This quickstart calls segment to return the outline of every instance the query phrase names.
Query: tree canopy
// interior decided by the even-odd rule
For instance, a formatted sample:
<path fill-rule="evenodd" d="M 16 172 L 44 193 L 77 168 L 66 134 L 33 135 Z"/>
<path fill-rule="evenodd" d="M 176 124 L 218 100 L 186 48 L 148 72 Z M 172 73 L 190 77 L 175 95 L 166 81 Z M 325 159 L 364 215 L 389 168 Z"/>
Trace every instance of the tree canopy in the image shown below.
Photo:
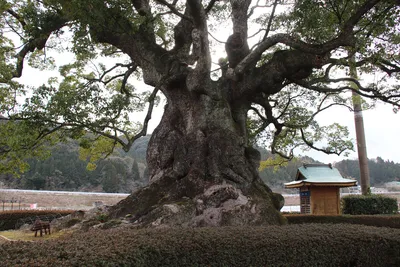
<path fill-rule="evenodd" d="M 226 191 L 240 205 L 246 205 L 248 213 L 258 221 L 269 204 L 257 202 L 252 194 L 269 191 L 260 185 L 257 171 L 259 155 L 251 146 L 255 139 L 269 142 L 271 151 L 282 158 L 291 159 L 295 148 L 311 148 L 333 154 L 340 154 L 352 148 L 347 129 L 337 124 L 321 127 L 315 119 L 317 115 L 335 105 L 352 106 L 350 92 L 354 91 L 365 99 L 381 100 L 394 105 L 397 112 L 400 99 L 398 79 L 400 74 L 399 37 L 400 3 L 396 0 L 323 1 L 317 0 L 286 1 L 278 0 L 106 0 L 1 0 L 0 5 L 1 18 L 0 65 L 0 112 L 4 116 L 0 131 L 9 138 L 0 140 L 0 159 L 6 163 L 1 171 L 13 171 L 22 166 L 21 156 L 45 156 L 44 147 L 69 138 L 79 139 L 85 156 L 94 162 L 120 145 L 127 152 L 135 140 L 146 134 L 153 108 L 161 94 L 165 97 L 167 104 L 160 124 L 152 135 L 147 154 L 149 178 L 160 199 L 176 200 L 185 197 L 207 202 L 210 188 L 218 191 L 220 203 L 211 201 L 220 214 L 225 213 Z M 25 86 L 19 80 L 27 65 L 39 69 L 58 67 L 59 75 L 38 87 Z M 361 76 L 374 73 L 374 82 L 349 77 L 350 66 L 356 66 Z M 51 51 L 72 55 L 70 64 L 57 66 L 57 57 L 51 58 Z M 147 91 L 133 86 L 134 78 L 140 79 L 152 89 Z M 209 224 L 221 224 L 222 215 L 203 218 Z M 135 111 L 143 111 L 146 115 L 142 121 L 137 121 L 130 116 Z M 209 207 L 201 208 L 197 202 L 196 213 L 207 214 Z M 253 212 L 250 201 L 256 201 L 260 212 Z M 242 192 L 250 202 L 242 203 Z M 136 213 L 144 214 L 146 207 Z M 227 188 L 224 194 L 219 188 Z M 218 190 L 210 185 L 219 185 Z"/>
<path fill-rule="evenodd" d="M 117 144 L 128 150 L 135 139 L 145 134 L 148 121 L 161 83 L 167 79 L 176 80 L 186 72 L 214 76 L 214 80 L 224 77 L 233 81 L 240 79 L 249 86 L 241 92 L 236 92 L 237 97 L 252 94 L 248 123 L 253 136 L 263 135 L 272 145 L 272 151 L 285 157 L 292 156 L 293 147 L 305 145 L 331 153 L 339 154 L 352 146 L 344 137 L 348 133 L 338 125 L 320 127 L 315 120 L 315 115 L 333 105 L 349 105 L 349 97 L 344 92 L 355 90 L 364 97 L 381 99 L 398 107 L 399 39 L 399 14 L 398 1 L 164 1 L 4 1 L 0 2 L 1 18 L 1 108 L 0 112 L 8 118 L 21 120 L 25 122 L 3 128 L 2 133 L 23 131 L 16 140 L 2 144 L 3 150 L 17 162 L 21 164 L 13 153 L 25 148 L 35 148 L 40 144 L 48 142 L 56 135 L 79 137 L 86 131 L 111 138 L 108 144 L 103 144 L 106 150 Z M 42 86 L 31 88 L 19 83 L 25 63 L 40 70 L 54 67 L 57 61 L 47 55 L 53 50 L 62 53 L 71 52 L 75 55 L 70 64 L 59 66 L 60 75 Z M 356 65 L 362 73 L 382 72 L 377 83 L 362 83 L 346 76 L 344 72 L 350 65 L 352 53 L 356 56 Z M 212 50 L 220 46 L 217 34 L 221 32 L 219 25 L 230 26 L 232 35 L 226 44 L 228 58 L 221 57 L 217 66 L 218 59 L 212 57 Z M 141 92 L 131 85 L 131 75 L 154 87 L 153 91 Z M 146 120 L 140 123 L 129 118 L 128 113 L 148 109 Z M 193 90 L 198 90 L 203 78 L 193 78 L 189 81 Z M 112 57 L 113 64 L 105 64 L 95 59 Z M 321 148 L 313 145 L 324 138 L 327 145 Z M 30 91 L 24 104 L 17 98 Z M 295 53 L 304 55 L 304 61 L 295 60 Z M 273 84 L 266 86 L 265 80 L 274 77 Z M 247 74 L 249 69 L 255 69 L 257 73 Z M 356 89 L 351 89 L 349 83 L 356 83 Z M 273 71 L 282 71 L 286 73 L 278 75 Z M 393 81 L 388 87 L 386 81 Z"/>

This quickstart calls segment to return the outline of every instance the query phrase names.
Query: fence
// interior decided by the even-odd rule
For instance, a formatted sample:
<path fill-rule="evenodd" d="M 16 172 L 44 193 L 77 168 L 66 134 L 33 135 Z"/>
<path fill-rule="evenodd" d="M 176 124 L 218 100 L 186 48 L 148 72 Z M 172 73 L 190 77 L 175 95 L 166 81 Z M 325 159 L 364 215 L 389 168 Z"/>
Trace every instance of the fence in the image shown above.
<path fill-rule="evenodd" d="M 24 199 L 20 197 L 16 198 L 13 197 L 9 199 L 4 198 L 0 199 L 0 200 L 2 204 L 2 211 L 9 210 L 18 210 L 25 209 L 27 208 L 27 204 L 24 203 Z"/>

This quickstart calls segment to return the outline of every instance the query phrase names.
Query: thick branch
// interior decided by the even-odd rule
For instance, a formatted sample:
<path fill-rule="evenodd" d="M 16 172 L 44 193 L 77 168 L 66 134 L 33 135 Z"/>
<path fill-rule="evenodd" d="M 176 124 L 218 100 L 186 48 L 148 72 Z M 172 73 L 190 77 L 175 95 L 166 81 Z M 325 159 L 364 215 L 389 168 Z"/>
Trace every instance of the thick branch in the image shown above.
<path fill-rule="evenodd" d="M 352 46 L 354 43 L 354 39 L 352 36 L 348 36 L 340 38 L 337 38 L 326 43 L 321 45 L 319 44 L 309 44 L 302 41 L 290 35 L 286 34 L 276 34 L 266 39 L 238 64 L 235 69 L 235 74 L 240 75 L 251 65 L 255 64 L 260 57 L 263 52 L 269 48 L 279 43 L 287 45 L 297 50 L 312 54 L 319 55 L 323 55 L 329 52 L 338 47 L 343 46 Z"/>
<path fill-rule="evenodd" d="M 377 67 L 388 74 L 389 76 L 394 73 L 399 73 L 400 71 L 400 66 L 381 58 L 377 58 L 376 56 L 372 56 L 372 57 L 365 58 L 356 62 L 355 62 L 354 66 L 356 67 L 360 67 L 364 65 L 369 64 L 373 65 Z M 349 67 L 351 65 L 350 64 L 347 59 L 332 59 L 329 61 L 336 65 L 340 65 Z"/>
<path fill-rule="evenodd" d="M 175 45 L 172 51 L 176 53 L 178 57 L 184 59 L 189 65 L 193 65 L 195 63 L 195 59 L 190 59 L 190 60 L 187 58 L 189 54 L 191 48 L 192 42 L 192 34 L 191 34 L 194 28 L 192 21 L 184 19 L 181 19 L 176 25 L 174 28 L 174 35 Z M 184 15 L 189 17 L 190 15 L 190 8 L 188 3 L 187 1 Z"/>
<path fill-rule="evenodd" d="M 353 34 L 353 28 L 365 14 L 377 4 L 381 0 L 372 0 L 366 2 L 356 10 L 356 11 L 345 24 L 341 32 L 338 37 L 323 44 L 309 44 L 287 34 L 277 34 L 266 39 L 237 65 L 235 68 L 236 75 L 240 75 L 250 66 L 254 65 L 260 58 L 263 52 L 277 43 L 281 43 L 289 46 L 295 49 L 309 53 L 323 55 L 341 46 L 353 46 L 355 43 L 355 38 Z"/>
<path fill-rule="evenodd" d="M 267 26 L 264 36 L 262 40 L 264 41 L 268 36 L 271 29 L 273 20 L 275 15 L 276 8 L 278 4 L 281 1 L 279 0 L 275 0 L 273 4 L 273 8 L 270 15 Z"/>
<path fill-rule="evenodd" d="M 138 13 L 142 16 L 150 16 L 151 14 L 151 9 L 149 4 L 149 0 L 131 0 L 132 5 L 133 5 Z"/>
<path fill-rule="evenodd" d="M 327 149 L 319 148 L 314 145 L 313 142 L 312 142 L 308 140 L 307 139 L 302 128 L 300 128 L 301 137 L 304 143 L 311 148 L 317 151 L 324 152 L 322 153 L 329 154 L 334 154 L 340 156 L 343 152 L 347 150 L 347 148 L 344 148 L 338 151 L 334 151 Z"/>
<path fill-rule="evenodd" d="M 21 25 L 24 29 L 26 26 L 26 24 L 24 20 L 21 16 L 11 9 L 7 9 L 7 12 L 11 15 L 16 19 L 17 19 L 18 23 L 19 21 Z"/>
<path fill-rule="evenodd" d="M 277 93 L 289 83 L 306 78 L 310 76 L 314 68 L 321 68 L 329 59 L 329 55 L 322 56 L 295 50 L 283 50 L 275 53 L 271 60 L 267 64 L 255 69 L 250 73 L 246 74 L 241 82 L 241 86 L 238 88 L 242 91 L 238 93 L 238 97 L 242 97 L 244 95 L 255 95 L 253 94 L 262 92 L 267 95 L 271 95 Z"/>
<path fill-rule="evenodd" d="M 186 15 L 181 13 L 176 9 L 175 4 L 171 4 L 164 0 L 157 0 L 155 1 L 166 6 L 170 9 L 172 13 L 178 16 L 183 19 L 190 21 L 191 21 L 191 18 L 187 16 Z M 187 1 L 190 2 L 192 1 Z"/>
<path fill-rule="evenodd" d="M 68 21 L 66 18 L 64 18 L 60 17 L 59 19 L 55 21 L 56 22 L 49 27 L 48 27 L 42 32 L 35 37 L 28 41 L 18 53 L 17 56 L 17 60 L 15 72 L 12 75 L 13 78 L 17 78 L 21 77 L 23 69 L 23 66 L 26 55 L 30 52 L 34 52 L 35 49 L 42 50 L 45 46 L 48 39 L 53 32 L 58 30 L 65 26 Z"/>
<path fill-rule="evenodd" d="M 236 67 L 239 62 L 249 53 L 249 47 L 247 41 L 248 34 L 247 15 L 248 10 L 251 0 L 245 0 L 241 1 L 235 0 L 231 0 L 232 11 L 233 33 L 228 39 L 226 43 L 225 48 L 228 56 L 229 66 L 232 68 Z"/>
<path fill-rule="evenodd" d="M 157 44 L 155 38 L 153 20 L 147 19 L 138 26 L 134 24 L 131 19 L 124 17 L 122 13 L 117 9 L 109 8 L 105 3 L 97 7 L 97 12 L 102 14 L 102 19 L 106 23 L 99 23 L 98 16 L 100 15 L 92 16 L 86 19 L 90 29 L 90 33 L 94 42 L 110 44 L 127 54 L 137 64 L 142 68 L 143 74 L 144 82 L 150 85 L 156 85 L 165 71 L 165 65 L 162 61 L 162 56 L 168 52 Z M 134 1 L 135 8 L 144 12 L 149 12 L 148 1 Z M 73 19 L 80 20 L 79 14 L 76 14 L 77 17 L 73 17 Z M 90 10 L 89 3 L 87 7 L 89 13 Z M 76 16 L 75 13 L 71 15 Z"/>
<path fill-rule="evenodd" d="M 211 11 L 215 4 L 218 0 L 211 0 L 205 9 L 205 11 L 207 14 Z"/>
<path fill-rule="evenodd" d="M 342 87 L 332 88 L 317 86 L 305 81 L 296 81 L 297 84 L 305 88 L 315 91 L 323 93 L 338 93 L 348 91 L 354 92 L 359 95 L 367 98 L 374 99 L 378 99 L 385 102 L 396 106 L 400 106 L 399 104 L 400 100 L 400 93 L 385 95 L 380 92 L 376 89 L 372 88 L 366 88 L 361 85 L 358 80 L 350 78 L 341 78 L 339 79 L 327 79 L 326 82 L 343 82 L 341 81 L 353 82 L 356 86 L 356 88 L 347 85 Z"/>
<path fill-rule="evenodd" d="M 130 139 L 128 135 L 125 135 L 128 141 L 128 142 L 123 148 L 127 153 L 135 141 L 141 137 L 145 136 L 147 133 L 148 126 L 148 122 L 150 121 L 155 102 L 156 97 L 159 90 L 158 86 L 157 88 L 156 86 L 148 99 L 149 105 L 147 113 L 143 123 L 143 127 L 142 130 L 133 137 L 131 138 Z"/>
<path fill-rule="evenodd" d="M 193 18 L 194 26 L 192 33 L 193 49 L 193 54 L 197 62 L 195 69 L 188 75 L 186 84 L 187 84 L 189 90 L 194 91 L 203 91 L 204 87 L 204 83 L 211 81 L 209 75 L 211 68 L 211 56 L 209 48 L 208 32 L 207 25 L 207 19 L 205 11 L 203 6 L 200 0 L 191 0 L 186 3 L 188 3 L 188 7 Z"/>

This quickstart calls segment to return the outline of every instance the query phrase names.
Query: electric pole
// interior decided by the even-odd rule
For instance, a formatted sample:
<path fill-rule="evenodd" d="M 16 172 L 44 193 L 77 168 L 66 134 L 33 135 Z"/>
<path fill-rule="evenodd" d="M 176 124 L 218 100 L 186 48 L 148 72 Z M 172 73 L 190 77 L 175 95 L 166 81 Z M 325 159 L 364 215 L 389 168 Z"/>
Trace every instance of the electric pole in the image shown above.
<path fill-rule="evenodd" d="M 354 116 L 356 136 L 358 157 L 359 164 L 360 174 L 361 189 L 362 195 L 366 195 L 370 193 L 370 180 L 367 153 L 365 135 L 363 118 L 362 109 L 362 100 L 361 96 L 354 91 L 352 91 L 352 99 L 354 112 Z M 355 65 L 355 56 L 353 55 L 350 66 L 350 78 L 358 79 L 356 66 Z M 357 87 L 353 84 L 352 84 L 353 88 Z"/>

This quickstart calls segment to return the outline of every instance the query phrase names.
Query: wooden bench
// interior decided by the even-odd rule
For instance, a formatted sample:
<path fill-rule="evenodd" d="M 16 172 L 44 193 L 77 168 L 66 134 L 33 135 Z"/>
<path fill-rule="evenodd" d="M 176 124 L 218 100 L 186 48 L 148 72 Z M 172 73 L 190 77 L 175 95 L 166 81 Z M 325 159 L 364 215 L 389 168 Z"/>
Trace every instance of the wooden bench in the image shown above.
<path fill-rule="evenodd" d="M 39 219 L 37 219 L 32 226 L 30 230 L 33 231 L 35 231 L 35 237 L 37 237 L 37 232 L 40 231 L 40 235 L 42 238 L 43 232 L 44 229 L 45 233 L 46 235 L 47 233 L 47 229 L 49 235 L 51 234 L 50 227 L 50 223 L 46 221 L 42 221 Z"/>

